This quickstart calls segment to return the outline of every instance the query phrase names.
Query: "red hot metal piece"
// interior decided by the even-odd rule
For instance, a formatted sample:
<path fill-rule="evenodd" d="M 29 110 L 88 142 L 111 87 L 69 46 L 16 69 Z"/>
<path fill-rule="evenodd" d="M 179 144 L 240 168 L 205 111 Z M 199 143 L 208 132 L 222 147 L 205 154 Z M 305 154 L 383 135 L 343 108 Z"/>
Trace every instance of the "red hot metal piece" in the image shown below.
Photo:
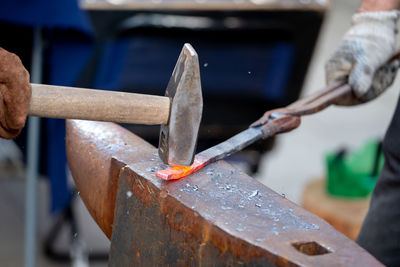
<path fill-rule="evenodd" d="M 166 180 L 177 180 L 193 173 L 210 164 L 226 157 L 234 153 L 263 138 L 267 138 L 277 134 L 287 132 L 299 126 L 300 124 L 300 118 L 296 116 L 284 115 L 275 112 L 269 122 L 264 125 L 250 128 L 232 137 L 227 140 L 196 155 L 194 163 L 190 166 L 176 166 L 163 170 L 157 171 L 156 173 L 157 177 Z"/>
<path fill-rule="evenodd" d="M 160 170 L 156 172 L 156 176 L 164 180 L 177 180 L 189 175 L 201 169 L 206 166 L 206 162 L 202 162 L 196 157 L 192 165 L 190 166 L 174 166 L 170 168 L 162 170 Z"/>

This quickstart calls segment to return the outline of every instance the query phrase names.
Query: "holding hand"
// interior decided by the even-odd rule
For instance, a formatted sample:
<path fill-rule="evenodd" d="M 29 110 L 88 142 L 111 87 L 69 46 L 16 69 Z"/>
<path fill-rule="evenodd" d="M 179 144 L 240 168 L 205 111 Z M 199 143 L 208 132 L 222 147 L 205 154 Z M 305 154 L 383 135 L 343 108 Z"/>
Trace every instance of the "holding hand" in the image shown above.
<path fill-rule="evenodd" d="M 0 47 L 0 137 L 7 138 L 13 138 L 17 136 L 25 125 L 26 118 L 28 111 L 31 94 L 31 88 L 29 80 L 29 74 L 22 64 L 21 60 L 14 54 L 8 52 Z"/>
<path fill-rule="evenodd" d="M 368 101 L 375 98 L 393 83 L 395 77 L 400 64 L 398 59 L 389 61 L 397 51 L 396 41 L 397 27 L 397 22 L 399 18 L 399 11 L 379 11 L 377 12 L 366 12 L 353 15 L 352 26 L 345 35 L 340 46 L 326 64 L 325 68 L 326 72 L 326 79 L 328 84 L 341 80 L 347 81 L 351 87 L 354 95 L 354 99 L 339 104 L 343 105 L 356 104 Z"/>

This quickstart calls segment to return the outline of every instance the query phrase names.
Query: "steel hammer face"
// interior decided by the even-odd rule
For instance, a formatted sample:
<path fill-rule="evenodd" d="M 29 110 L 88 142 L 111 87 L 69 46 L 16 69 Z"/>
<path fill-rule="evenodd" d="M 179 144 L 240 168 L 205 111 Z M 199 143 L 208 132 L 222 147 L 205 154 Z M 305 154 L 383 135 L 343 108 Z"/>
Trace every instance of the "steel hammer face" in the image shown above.
<path fill-rule="evenodd" d="M 163 162 L 173 166 L 178 165 L 182 165 L 187 166 L 192 164 L 197 143 L 198 133 L 201 120 L 203 105 L 198 57 L 197 53 L 190 44 L 185 44 L 181 52 L 167 87 L 165 95 L 171 99 L 171 105 L 168 125 L 161 125 L 158 153 Z"/>

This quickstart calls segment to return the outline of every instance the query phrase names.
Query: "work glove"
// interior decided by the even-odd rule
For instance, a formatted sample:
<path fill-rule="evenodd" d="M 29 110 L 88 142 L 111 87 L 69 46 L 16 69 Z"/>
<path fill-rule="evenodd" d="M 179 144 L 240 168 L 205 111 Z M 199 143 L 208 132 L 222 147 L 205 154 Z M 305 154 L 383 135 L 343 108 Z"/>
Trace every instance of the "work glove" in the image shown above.
<path fill-rule="evenodd" d="M 348 83 L 352 87 L 353 97 L 336 104 L 343 105 L 352 105 L 366 102 L 377 97 L 388 87 L 393 83 L 395 77 L 400 64 L 398 59 L 391 58 L 396 54 L 397 43 L 396 45 L 397 23 L 399 16 L 399 11 L 381 11 L 377 12 L 364 12 L 353 15 L 352 20 L 352 25 L 345 35 L 339 47 L 325 65 L 326 79 L 328 84 L 338 81 L 343 81 Z"/>
<path fill-rule="evenodd" d="M 31 88 L 29 80 L 29 73 L 24 67 L 20 59 L 14 54 L 8 52 L 0 47 L 0 137 L 11 139 L 17 136 L 25 125 L 26 118 L 28 111 L 31 94 Z"/>

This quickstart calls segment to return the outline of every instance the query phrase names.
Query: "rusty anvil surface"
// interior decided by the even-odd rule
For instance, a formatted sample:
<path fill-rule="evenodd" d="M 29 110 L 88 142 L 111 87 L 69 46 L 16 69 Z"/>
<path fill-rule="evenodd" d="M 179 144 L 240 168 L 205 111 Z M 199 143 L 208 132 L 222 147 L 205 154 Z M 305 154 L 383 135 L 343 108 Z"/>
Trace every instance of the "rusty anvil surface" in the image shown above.
<path fill-rule="evenodd" d="M 67 151 L 69 164 L 77 187 L 87 208 L 100 227 L 111 240 L 110 266 L 154 266 L 158 265 L 217 266 L 253 265 L 272 266 L 382 266 L 376 259 L 320 218 L 306 211 L 225 162 L 219 161 L 190 176 L 175 182 L 167 182 L 155 177 L 155 170 L 165 167 L 158 157 L 156 149 L 142 139 L 113 123 L 68 120 L 67 125 Z"/>

